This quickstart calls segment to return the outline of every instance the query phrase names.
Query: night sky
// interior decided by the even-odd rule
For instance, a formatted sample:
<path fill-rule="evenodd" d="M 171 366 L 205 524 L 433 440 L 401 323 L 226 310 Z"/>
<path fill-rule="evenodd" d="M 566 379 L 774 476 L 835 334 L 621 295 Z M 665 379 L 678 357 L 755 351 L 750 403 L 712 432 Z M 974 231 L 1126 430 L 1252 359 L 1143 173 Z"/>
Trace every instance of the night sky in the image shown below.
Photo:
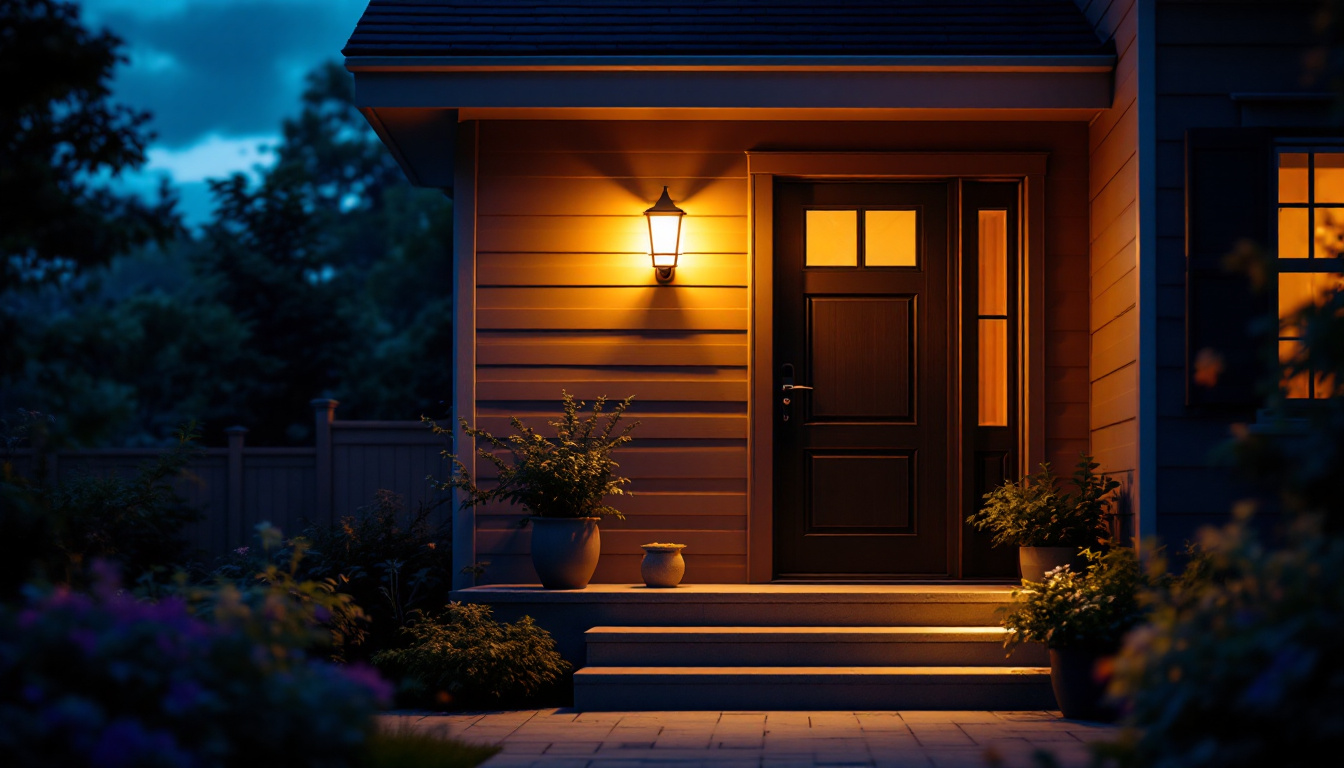
<path fill-rule="evenodd" d="M 340 60 L 340 52 L 368 0 L 83 0 L 84 23 L 95 30 L 105 26 L 123 39 L 130 62 L 118 70 L 113 85 L 117 101 L 154 113 L 151 128 L 157 134 L 144 172 L 126 180 L 135 189 L 154 189 L 161 175 L 168 174 L 181 192 L 181 208 L 189 223 L 199 223 L 209 214 L 210 204 L 204 180 L 250 169 L 268 159 L 261 147 L 277 141 L 281 119 L 296 112 L 305 74 L 324 60 Z"/>

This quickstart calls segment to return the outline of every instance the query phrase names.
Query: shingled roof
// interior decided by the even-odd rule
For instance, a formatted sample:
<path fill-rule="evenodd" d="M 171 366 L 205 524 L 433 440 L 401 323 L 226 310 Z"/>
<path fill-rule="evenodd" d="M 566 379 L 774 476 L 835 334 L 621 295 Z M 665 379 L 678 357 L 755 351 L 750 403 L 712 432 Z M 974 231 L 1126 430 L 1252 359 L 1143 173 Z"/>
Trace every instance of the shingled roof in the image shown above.
<path fill-rule="evenodd" d="M 376 56 L 486 57 L 491 56 L 710 56 L 1081 55 L 1107 53 L 1072 0 L 371 0 L 343 52 L 347 57 Z"/>

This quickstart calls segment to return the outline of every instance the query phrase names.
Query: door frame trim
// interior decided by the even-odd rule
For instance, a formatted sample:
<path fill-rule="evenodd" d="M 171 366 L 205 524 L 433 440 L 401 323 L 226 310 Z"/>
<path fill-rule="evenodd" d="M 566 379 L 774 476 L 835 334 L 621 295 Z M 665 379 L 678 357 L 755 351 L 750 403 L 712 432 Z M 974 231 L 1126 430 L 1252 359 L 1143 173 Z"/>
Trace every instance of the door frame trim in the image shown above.
<path fill-rule="evenodd" d="M 750 352 L 749 385 L 748 580 L 754 584 L 773 581 L 773 495 L 774 429 L 773 290 L 774 181 L 776 177 L 804 180 L 848 179 L 869 181 L 946 180 L 1021 181 L 1022 240 L 1018 271 L 1019 324 L 1018 391 L 1026 394 L 1018 401 L 1020 467 L 1036 466 L 1045 456 L 1045 351 L 1044 188 L 1049 152 L 747 152 L 749 233 L 749 317 L 748 340 Z M 948 441 L 949 488 L 964 486 L 962 449 L 968 428 L 962 422 L 963 383 L 961 377 L 961 354 L 949 354 L 949 384 L 955 396 L 949 400 L 948 426 L 955 439 Z M 960 545 L 963 493 L 949 494 L 948 565 L 953 579 L 961 576 Z M 962 339 L 959 258 L 949 258 L 949 337 L 955 341 Z M 954 223 L 949 241 L 949 254 L 960 254 L 960 194 L 956 194 L 957 210 L 948 213 Z"/>

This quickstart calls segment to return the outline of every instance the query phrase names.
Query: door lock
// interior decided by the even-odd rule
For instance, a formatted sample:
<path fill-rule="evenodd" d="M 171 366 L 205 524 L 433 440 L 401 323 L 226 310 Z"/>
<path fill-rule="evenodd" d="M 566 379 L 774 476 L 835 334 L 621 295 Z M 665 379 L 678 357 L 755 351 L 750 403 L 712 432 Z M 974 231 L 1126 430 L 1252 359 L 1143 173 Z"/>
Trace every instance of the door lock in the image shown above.
<path fill-rule="evenodd" d="M 781 369 L 781 385 L 780 390 L 783 395 L 780 402 L 781 406 L 781 421 L 786 422 L 791 421 L 793 402 L 791 395 L 794 391 L 811 391 L 814 387 L 794 384 L 794 366 L 790 364 L 784 364 Z"/>

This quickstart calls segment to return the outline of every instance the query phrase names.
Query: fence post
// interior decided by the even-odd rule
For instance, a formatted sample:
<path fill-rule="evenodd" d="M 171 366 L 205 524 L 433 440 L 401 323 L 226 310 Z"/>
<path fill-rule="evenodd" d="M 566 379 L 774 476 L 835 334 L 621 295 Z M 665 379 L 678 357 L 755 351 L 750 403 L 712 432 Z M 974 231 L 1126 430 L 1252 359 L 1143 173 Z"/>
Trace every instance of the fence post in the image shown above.
<path fill-rule="evenodd" d="M 310 403 L 314 410 L 315 426 L 315 466 L 316 500 L 315 516 L 329 523 L 334 522 L 333 489 L 333 453 L 331 436 L 335 410 L 339 403 L 333 399 L 314 399 Z"/>
<path fill-rule="evenodd" d="M 245 546 L 248 542 L 248 534 L 243 525 L 243 453 L 245 436 L 249 430 L 241 426 L 234 426 L 224 429 L 227 439 L 227 465 L 226 469 L 227 497 L 227 513 L 223 522 L 221 533 L 221 542 L 225 550 L 234 548 L 235 542 L 231 542 L 232 532 L 236 532 L 238 539 L 237 546 Z"/>

